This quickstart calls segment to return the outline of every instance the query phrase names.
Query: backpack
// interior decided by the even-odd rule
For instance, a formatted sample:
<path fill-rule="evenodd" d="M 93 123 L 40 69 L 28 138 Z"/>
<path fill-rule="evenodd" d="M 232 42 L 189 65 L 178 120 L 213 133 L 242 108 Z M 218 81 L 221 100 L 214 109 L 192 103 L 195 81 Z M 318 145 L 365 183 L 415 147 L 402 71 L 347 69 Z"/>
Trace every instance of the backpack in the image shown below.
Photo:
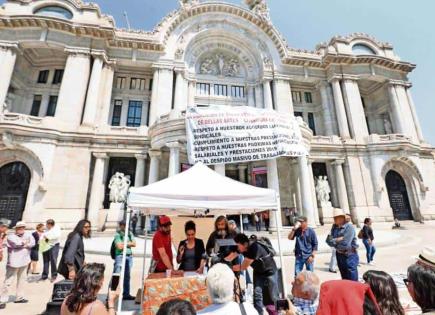
<path fill-rule="evenodd" d="M 113 240 L 111 246 L 110 251 L 110 255 L 113 260 L 117 259 L 116 258 L 116 249 L 115 240 Z"/>
<path fill-rule="evenodd" d="M 258 237 L 256 240 L 256 242 L 262 246 L 268 253 L 269 255 L 273 257 L 276 256 L 276 252 L 272 245 L 272 244 L 269 238 L 265 237 Z"/>

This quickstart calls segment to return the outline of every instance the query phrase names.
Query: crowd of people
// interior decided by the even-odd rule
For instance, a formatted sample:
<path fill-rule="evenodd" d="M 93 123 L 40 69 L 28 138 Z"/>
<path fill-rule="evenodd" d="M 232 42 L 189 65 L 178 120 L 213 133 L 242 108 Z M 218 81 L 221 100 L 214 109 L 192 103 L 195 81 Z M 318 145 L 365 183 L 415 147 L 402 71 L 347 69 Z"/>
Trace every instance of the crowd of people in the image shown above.
<path fill-rule="evenodd" d="M 400 301 L 396 283 L 387 272 L 372 270 L 367 271 L 359 278 L 358 237 L 366 248 L 367 265 L 372 265 L 376 249 L 374 243 L 374 233 L 371 219 L 367 217 L 361 230 L 357 233 L 348 215 L 342 209 L 334 209 L 334 222 L 325 242 L 333 249 L 329 270 L 334 273 L 337 265 L 342 280 L 321 282 L 314 268 L 319 245 L 316 231 L 309 227 L 306 217 L 293 218 L 295 224 L 288 235 L 295 245 L 294 279 L 291 284 L 291 297 L 283 297 L 280 285 L 280 270 L 275 261 L 276 253 L 268 237 L 240 233 L 236 223 L 223 216 L 216 217 L 214 228 L 205 242 L 197 237 L 196 222 L 189 220 L 184 225 L 185 239 L 179 242 L 175 257 L 172 250 L 171 219 L 165 215 L 157 218 L 158 227 L 152 239 L 152 257 L 149 272 L 179 275 L 189 272 L 205 275 L 207 288 L 211 304 L 198 312 L 189 301 L 173 300 L 162 303 L 158 315 L 202 314 L 211 315 L 229 314 L 242 315 L 282 314 L 291 315 L 331 314 L 404 315 L 405 310 Z M 130 282 L 133 263 L 133 249 L 136 245 L 135 235 L 137 220 L 131 222 L 132 228 L 126 236 L 126 221 L 119 222 L 110 252 L 114 261 L 113 272 L 118 275 L 121 271 L 125 240 L 127 245 L 124 273 L 123 292 L 119 292 L 119 288 L 109 291 L 106 303 L 99 301 L 98 296 L 103 287 L 105 268 L 103 264 L 85 262 L 84 238 L 91 237 L 91 223 L 87 220 L 80 220 L 75 227 L 67 236 L 59 263 L 61 228 L 51 219 L 36 226 L 34 232 L 30 232 L 24 221 L 18 222 L 9 234 L 7 224 L 0 223 L 0 260 L 4 258 L 3 248 L 7 248 L 6 276 L 0 292 L 0 309 L 5 309 L 13 285 L 16 289 L 14 303 L 28 303 L 23 293 L 23 286 L 27 275 L 37 275 L 39 256 L 43 258 L 41 281 L 49 279 L 55 283 L 59 274 L 73 282 L 73 288 L 63 302 L 60 315 L 87 314 L 115 314 L 116 302 L 121 293 L 123 300 L 135 300 L 130 291 Z M 418 261 L 408 268 L 407 277 L 404 281 L 410 295 L 424 314 L 435 314 L 435 251 L 425 248 L 419 256 Z M 252 304 L 246 299 L 248 286 L 252 286 Z"/>

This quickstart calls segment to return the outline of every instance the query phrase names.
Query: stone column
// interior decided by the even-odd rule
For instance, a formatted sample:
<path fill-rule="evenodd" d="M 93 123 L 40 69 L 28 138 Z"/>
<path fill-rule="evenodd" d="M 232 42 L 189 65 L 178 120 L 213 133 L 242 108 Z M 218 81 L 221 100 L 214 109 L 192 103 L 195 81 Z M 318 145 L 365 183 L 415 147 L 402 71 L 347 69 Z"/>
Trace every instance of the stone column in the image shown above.
<path fill-rule="evenodd" d="M 310 226 L 316 226 L 315 218 L 314 205 L 312 195 L 311 182 L 309 176 L 310 176 L 309 171 L 307 158 L 306 156 L 298 157 L 299 174 L 301 199 L 302 199 L 302 211 L 303 215 L 307 217 Z"/>
<path fill-rule="evenodd" d="M 334 99 L 336 111 L 337 121 L 339 129 L 339 133 L 340 135 L 343 139 L 350 138 L 349 126 L 348 125 L 345 107 L 343 99 L 342 91 L 341 90 L 340 81 L 337 79 L 333 79 L 331 82 L 333 90 Z"/>
<path fill-rule="evenodd" d="M 105 153 L 93 153 L 95 159 L 95 163 L 92 180 L 90 197 L 88 209 L 87 218 L 91 223 L 92 226 L 95 227 L 99 226 L 99 212 L 103 207 L 104 194 L 105 186 L 105 177 L 104 175 L 105 165 L 108 159 L 108 155 Z"/>
<path fill-rule="evenodd" d="M 174 109 L 171 116 L 176 117 L 178 117 L 183 110 L 187 108 L 186 99 L 185 84 L 185 80 L 183 76 L 183 72 L 180 70 L 176 70 L 176 77 L 174 101 Z"/>
<path fill-rule="evenodd" d="M 101 114 L 99 118 L 99 126 L 109 125 L 110 110 L 111 106 L 112 93 L 114 77 L 114 64 L 105 64 L 103 70 L 103 76 L 105 81 L 104 83 L 101 110 Z"/>
<path fill-rule="evenodd" d="M 171 142 L 166 144 L 166 146 L 170 149 L 169 166 L 168 177 L 170 177 L 179 173 L 180 171 L 180 157 L 179 159 L 180 153 L 180 143 L 178 142 Z"/>
<path fill-rule="evenodd" d="M 159 179 L 159 164 L 161 155 L 161 151 L 157 149 L 150 149 L 148 153 L 150 157 L 150 166 L 148 184 L 151 184 L 158 181 Z"/>
<path fill-rule="evenodd" d="M 0 83 L 0 114 L 3 110 L 3 106 L 6 100 L 15 65 L 16 61 L 18 47 L 16 43 L 8 42 L 0 42 L 0 78 L 1 76 Z"/>
<path fill-rule="evenodd" d="M 94 58 L 87 94 L 83 119 L 83 125 L 91 126 L 95 125 L 95 122 L 97 111 L 99 91 L 102 77 L 103 67 L 104 63 L 103 56 L 97 54 Z"/>
<path fill-rule="evenodd" d="M 191 107 L 195 107 L 196 106 L 195 102 L 196 88 L 196 81 L 192 80 L 191 79 L 188 83 L 188 102 L 187 106 Z"/>
<path fill-rule="evenodd" d="M 356 80 L 347 78 L 343 80 L 343 85 L 345 105 L 347 109 L 346 112 L 348 116 L 348 119 L 352 133 L 353 138 L 360 140 L 365 140 L 368 136 L 368 131 L 363 104 L 361 98 L 358 85 Z"/>
<path fill-rule="evenodd" d="M 266 109 L 273 110 L 273 105 L 272 94 L 270 84 L 271 80 L 265 80 L 263 83 L 264 102 L 264 108 Z"/>
<path fill-rule="evenodd" d="M 147 155 L 145 154 L 136 154 L 135 157 L 137 161 L 136 160 L 135 180 L 135 187 L 140 187 L 145 186 L 145 170 Z"/>
<path fill-rule="evenodd" d="M 400 110 L 398 111 L 399 117 L 402 123 L 404 130 L 404 134 L 408 137 L 415 141 L 419 142 L 419 138 L 417 132 L 416 127 L 414 123 L 413 115 L 406 90 L 406 82 L 401 82 L 395 85 L 395 88 L 398 101 L 400 105 Z"/>
<path fill-rule="evenodd" d="M 78 48 L 76 49 L 66 49 L 66 52 L 69 53 L 66 63 L 62 83 L 60 88 L 57 107 L 55 116 L 61 121 L 77 127 L 81 121 L 82 113 L 85 100 L 90 72 L 90 50 Z"/>
<path fill-rule="evenodd" d="M 254 86 L 250 85 L 248 85 L 247 88 L 247 94 L 248 106 L 253 107 L 255 107 L 255 95 Z"/>
<path fill-rule="evenodd" d="M 153 77 L 153 85 L 151 101 L 150 118 L 150 126 L 161 116 L 167 114 L 171 111 L 172 105 L 173 81 L 173 69 L 166 67 L 156 68 Z"/>
<path fill-rule="evenodd" d="M 394 133 L 405 134 L 405 126 L 406 122 L 402 121 L 400 104 L 397 96 L 395 86 L 394 84 L 390 84 L 388 87 L 389 96 L 390 100 L 390 104 L 393 127 L 393 131 Z"/>
<path fill-rule="evenodd" d="M 412 95 L 411 94 L 410 88 L 409 86 L 406 90 L 408 101 L 409 106 L 412 114 L 412 116 L 417 134 L 418 138 L 421 141 L 419 142 L 424 142 L 424 138 L 419 120 L 416 111 L 415 106 Z"/>
<path fill-rule="evenodd" d="M 273 81 L 274 91 L 275 107 L 278 112 L 294 115 L 293 103 L 291 94 L 291 90 L 289 81 L 284 79 L 276 79 Z"/>
<path fill-rule="evenodd" d="M 328 87 L 328 83 L 327 82 L 323 82 L 319 84 L 320 91 L 322 104 L 322 112 L 324 127 L 324 129 L 326 136 L 330 136 L 334 134 L 333 131 L 333 122 L 331 112 L 331 105 L 329 102 L 327 87 Z"/>
<path fill-rule="evenodd" d="M 313 204 L 314 216 L 316 225 L 319 226 L 320 224 L 320 220 L 318 208 L 316 191 L 315 188 L 315 183 L 312 166 L 312 160 L 310 159 L 308 159 L 308 170 L 310 182 L 310 186 L 312 195 Z"/>
<path fill-rule="evenodd" d="M 332 163 L 333 167 L 334 165 L 335 171 L 336 184 L 337 188 L 339 205 L 346 213 L 350 213 L 349 204 L 346 186 L 344 175 L 343 168 L 344 161 L 340 160 L 337 160 Z"/>
<path fill-rule="evenodd" d="M 215 166 L 214 164 L 214 169 L 215 171 L 223 176 L 225 176 L 225 164 L 216 164 Z"/>
<path fill-rule="evenodd" d="M 239 164 L 238 167 L 239 177 L 239 181 L 243 183 L 247 183 L 246 178 L 247 180 L 246 175 L 246 170 L 248 166 L 245 164 Z"/>
<path fill-rule="evenodd" d="M 277 165 L 277 159 L 275 158 L 276 159 L 271 159 L 266 161 L 267 163 L 267 178 L 268 188 L 275 190 L 278 194 L 279 195 L 280 194 L 279 181 Z M 277 227 L 276 225 L 276 221 L 278 218 L 278 223 L 281 228 L 282 226 L 281 209 L 278 209 L 279 213 L 275 211 L 270 211 L 270 231 L 276 231 Z"/>
<path fill-rule="evenodd" d="M 262 87 L 261 85 L 257 85 L 256 87 L 255 85 L 255 102 L 256 108 L 264 108 L 263 96 Z"/>

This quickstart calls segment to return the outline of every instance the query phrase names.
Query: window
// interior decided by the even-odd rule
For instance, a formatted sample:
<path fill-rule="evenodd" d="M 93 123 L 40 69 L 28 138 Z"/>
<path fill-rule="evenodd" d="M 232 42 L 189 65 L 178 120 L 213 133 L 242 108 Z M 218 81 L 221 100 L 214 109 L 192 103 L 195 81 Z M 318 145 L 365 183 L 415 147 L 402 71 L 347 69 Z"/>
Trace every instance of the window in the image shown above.
<path fill-rule="evenodd" d="M 62 80 L 64 71 L 63 69 L 56 69 L 54 75 L 52 83 L 55 84 L 60 84 Z"/>
<path fill-rule="evenodd" d="M 376 53 L 373 49 L 368 46 L 364 44 L 356 44 L 352 46 L 352 50 L 353 54 L 358 55 L 376 55 Z"/>
<path fill-rule="evenodd" d="M 127 126 L 132 127 L 139 127 L 141 123 L 142 109 L 142 102 L 140 101 L 130 101 L 129 103 L 127 121 Z"/>
<path fill-rule="evenodd" d="M 200 95 L 210 95 L 210 84 L 206 83 L 199 83 L 196 85 L 197 89 L 197 94 Z"/>
<path fill-rule="evenodd" d="M 215 84 L 214 87 L 214 95 L 219 96 L 228 96 L 227 89 L 227 85 L 217 84 Z"/>
<path fill-rule="evenodd" d="M 131 78 L 130 85 L 130 89 L 133 90 L 145 90 L 145 79 L 135 78 Z"/>
<path fill-rule="evenodd" d="M 40 95 L 34 95 L 34 97 L 31 110 L 30 115 L 35 116 L 39 116 L 39 112 L 41 104 L 42 98 L 42 96 Z"/>
<path fill-rule="evenodd" d="M 150 79 L 149 82 L 149 88 L 148 86 L 149 91 L 152 91 L 153 83 L 153 79 Z"/>
<path fill-rule="evenodd" d="M 47 83 L 49 74 L 49 70 L 43 70 L 39 72 L 37 83 L 39 83 L 43 84 Z"/>
<path fill-rule="evenodd" d="M 292 99 L 294 103 L 301 103 L 302 101 L 301 92 L 299 91 L 292 91 Z"/>
<path fill-rule="evenodd" d="M 305 102 L 308 103 L 312 103 L 312 93 L 310 92 L 305 92 L 304 94 Z"/>
<path fill-rule="evenodd" d="M 37 15 L 49 16 L 52 17 L 64 19 L 71 19 L 73 16 L 72 12 L 68 10 L 65 8 L 58 6 L 46 6 L 44 7 L 39 9 L 34 12 Z"/>
<path fill-rule="evenodd" d="M 114 103 L 112 119 L 111 125 L 114 126 L 120 126 L 121 117 L 122 109 L 122 100 L 115 100 Z"/>
<path fill-rule="evenodd" d="M 47 109 L 46 116 L 50 116 L 54 117 L 55 116 L 56 108 L 57 104 L 58 96 L 50 96 L 48 105 Z"/>
<path fill-rule="evenodd" d="M 303 117 L 303 112 L 294 112 L 294 116 L 297 117 Z"/>
<path fill-rule="evenodd" d="M 314 114 L 312 113 L 308 113 L 308 125 L 311 130 L 312 130 L 314 135 L 316 135 L 315 123 Z"/>
<path fill-rule="evenodd" d="M 125 88 L 125 84 L 126 78 L 124 77 L 117 77 L 116 82 L 116 88 L 119 89 L 123 89 Z"/>
<path fill-rule="evenodd" d="M 245 96 L 245 90 L 243 86 L 231 86 L 231 96 L 235 98 L 244 98 Z"/>

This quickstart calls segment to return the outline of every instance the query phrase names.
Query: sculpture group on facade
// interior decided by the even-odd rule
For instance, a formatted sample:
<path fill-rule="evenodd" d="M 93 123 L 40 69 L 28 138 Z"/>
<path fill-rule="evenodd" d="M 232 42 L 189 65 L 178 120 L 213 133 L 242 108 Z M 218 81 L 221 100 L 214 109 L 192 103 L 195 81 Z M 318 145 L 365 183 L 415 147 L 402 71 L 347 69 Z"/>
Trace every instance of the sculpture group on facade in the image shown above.
<path fill-rule="evenodd" d="M 114 203 L 122 203 L 127 201 L 127 198 L 128 190 L 131 184 L 130 176 L 128 175 L 124 175 L 124 174 L 120 172 L 116 172 L 111 178 L 108 187 L 110 190 L 109 200 Z"/>
<path fill-rule="evenodd" d="M 221 53 L 216 54 L 205 58 L 200 64 L 200 73 L 203 74 L 216 75 L 220 76 L 233 77 L 238 76 L 240 72 L 240 65 L 239 60 L 235 57 L 226 56 L 225 54 Z"/>
<path fill-rule="evenodd" d="M 319 176 L 317 179 L 315 188 L 318 200 L 322 208 L 325 208 L 330 206 L 330 196 L 331 190 L 328 181 L 327 176 Z"/>

